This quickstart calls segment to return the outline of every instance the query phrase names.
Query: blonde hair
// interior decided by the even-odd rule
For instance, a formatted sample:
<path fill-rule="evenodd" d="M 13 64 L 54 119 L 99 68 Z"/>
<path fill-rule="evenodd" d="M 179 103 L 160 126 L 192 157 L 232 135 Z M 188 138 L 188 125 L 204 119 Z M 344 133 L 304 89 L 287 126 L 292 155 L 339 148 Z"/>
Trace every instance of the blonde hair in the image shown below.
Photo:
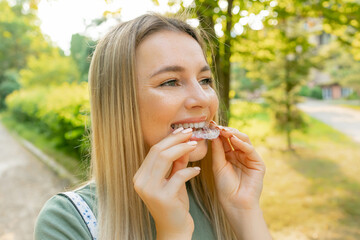
<path fill-rule="evenodd" d="M 134 189 L 132 179 L 146 155 L 141 128 L 136 91 L 136 72 L 135 52 L 138 45 L 149 35 L 164 30 L 183 32 L 193 37 L 201 46 L 206 57 L 206 47 L 200 33 L 182 20 L 164 17 L 156 14 L 146 14 L 133 20 L 120 24 L 113 29 L 98 43 L 91 62 L 89 77 L 91 112 L 91 139 L 92 151 L 91 155 L 92 176 L 96 183 L 98 200 L 97 208 L 99 225 L 99 239 L 152 239 L 152 230 L 150 213 Z M 218 239 L 235 239 L 235 235 L 227 222 L 216 196 L 211 166 L 211 151 L 209 150 L 204 160 L 200 161 L 202 172 L 199 176 L 191 180 L 191 187 L 196 200 L 212 224 Z M 200 163 L 191 163 L 195 165 Z"/>

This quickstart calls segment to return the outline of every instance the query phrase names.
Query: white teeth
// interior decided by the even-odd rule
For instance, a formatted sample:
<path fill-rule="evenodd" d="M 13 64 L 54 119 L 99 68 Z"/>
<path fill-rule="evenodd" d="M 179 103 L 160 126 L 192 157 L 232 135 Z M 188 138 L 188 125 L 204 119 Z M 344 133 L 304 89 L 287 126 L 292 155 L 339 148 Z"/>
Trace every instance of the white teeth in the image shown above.
<path fill-rule="evenodd" d="M 188 128 L 196 128 L 194 129 L 200 128 L 204 128 L 206 126 L 206 122 L 200 122 L 198 123 L 190 123 L 178 124 L 174 124 L 171 126 L 175 129 L 182 127 L 185 129 Z"/>

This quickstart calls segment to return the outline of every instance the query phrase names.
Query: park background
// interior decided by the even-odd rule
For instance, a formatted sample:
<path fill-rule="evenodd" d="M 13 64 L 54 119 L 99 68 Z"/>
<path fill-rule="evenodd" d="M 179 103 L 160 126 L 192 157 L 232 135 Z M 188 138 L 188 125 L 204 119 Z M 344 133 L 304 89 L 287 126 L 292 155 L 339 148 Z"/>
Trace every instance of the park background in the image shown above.
<path fill-rule="evenodd" d="M 213 46 L 213 56 L 209 60 L 219 84 L 223 122 L 249 135 L 253 143 L 264 158 L 267 168 L 261 202 L 265 217 L 274 239 L 360 239 L 360 163 L 360 145 L 357 139 L 342 133 L 302 111 L 301 104 L 313 102 L 360 112 L 360 2 L 356 0 L 306 0 L 260 1 L 218 0 L 158 1 L 146 0 L 153 11 L 170 14 L 184 11 L 188 13 L 189 24 L 205 29 L 209 34 L 208 44 Z M 86 179 L 89 162 L 89 102 L 87 79 L 89 64 L 96 42 L 107 29 L 119 22 L 130 19 L 145 12 L 140 11 L 131 16 L 119 2 L 138 2 L 134 1 L 114 1 L 98 0 L 105 8 L 97 8 L 97 17 L 84 19 L 82 30 L 72 35 L 68 45 L 54 41 L 41 27 L 47 21 L 39 18 L 41 3 L 55 4 L 66 0 L 0 0 L 0 122 L 15 136 L 28 141 L 53 159 L 71 175 L 69 185 L 73 185 Z M 55 31 L 65 32 L 71 27 L 66 25 L 66 21 L 59 18 Z M 13 239 L 6 233 L 16 229 L 0 229 L 0 240 Z M 79 17 L 83 10 L 72 1 L 68 1 L 68 8 L 75 8 Z M 83 3 L 83 8 L 91 8 L 91 4 Z M 67 13 L 59 10 L 65 20 Z M 6 216 L 1 215 L 3 223 Z"/>

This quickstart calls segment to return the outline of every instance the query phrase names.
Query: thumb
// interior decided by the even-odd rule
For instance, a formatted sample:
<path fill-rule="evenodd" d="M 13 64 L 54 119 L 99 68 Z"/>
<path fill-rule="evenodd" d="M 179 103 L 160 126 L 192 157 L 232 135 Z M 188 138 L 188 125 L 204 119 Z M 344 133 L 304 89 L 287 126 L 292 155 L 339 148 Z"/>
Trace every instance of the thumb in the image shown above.
<path fill-rule="evenodd" d="M 213 166 L 212 166 L 214 173 L 216 173 L 220 171 L 226 163 L 225 154 L 223 145 L 222 141 L 219 136 L 218 138 L 212 140 L 212 158 Z"/>

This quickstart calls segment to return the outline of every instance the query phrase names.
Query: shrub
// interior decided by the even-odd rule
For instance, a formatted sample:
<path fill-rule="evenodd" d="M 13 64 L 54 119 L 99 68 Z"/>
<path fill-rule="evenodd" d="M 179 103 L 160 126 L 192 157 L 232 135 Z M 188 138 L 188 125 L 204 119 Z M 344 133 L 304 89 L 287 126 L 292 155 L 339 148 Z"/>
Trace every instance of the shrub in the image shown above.
<path fill-rule="evenodd" d="M 5 107 L 5 100 L 6 96 L 10 94 L 12 92 L 20 88 L 20 84 L 18 82 L 18 74 L 14 71 L 6 71 L 4 75 L 2 82 L 0 76 L 0 109 L 6 108 Z"/>
<path fill-rule="evenodd" d="M 304 85 L 306 86 L 302 86 L 298 94 L 301 96 L 303 96 L 318 99 L 322 99 L 322 91 L 321 87 L 317 86 L 310 88 L 311 87 Z"/>
<path fill-rule="evenodd" d="M 88 149 L 86 129 L 88 125 L 89 105 L 88 85 L 85 82 L 81 84 L 75 84 L 63 83 L 62 85 L 50 87 L 40 87 L 29 89 L 22 89 L 14 92 L 6 98 L 6 102 L 8 109 L 17 120 L 23 122 L 34 122 L 45 135 L 55 143 L 57 147 L 65 148 L 70 151 L 74 151 L 79 157 Z"/>
<path fill-rule="evenodd" d="M 344 99 L 349 100 L 356 100 L 360 99 L 360 95 L 355 91 L 354 91 Z"/>
<path fill-rule="evenodd" d="M 299 95 L 302 96 L 309 97 L 310 95 L 310 89 L 309 87 L 305 85 L 306 86 L 302 86 L 299 92 Z"/>
<path fill-rule="evenodd" d="M 313 98 L 317 99 L 321 99 L 323 98 L 322 95 L 322 91 L 321 87 L 317 86 L 316 86 L 310 89 L 310 97 Z"/>

